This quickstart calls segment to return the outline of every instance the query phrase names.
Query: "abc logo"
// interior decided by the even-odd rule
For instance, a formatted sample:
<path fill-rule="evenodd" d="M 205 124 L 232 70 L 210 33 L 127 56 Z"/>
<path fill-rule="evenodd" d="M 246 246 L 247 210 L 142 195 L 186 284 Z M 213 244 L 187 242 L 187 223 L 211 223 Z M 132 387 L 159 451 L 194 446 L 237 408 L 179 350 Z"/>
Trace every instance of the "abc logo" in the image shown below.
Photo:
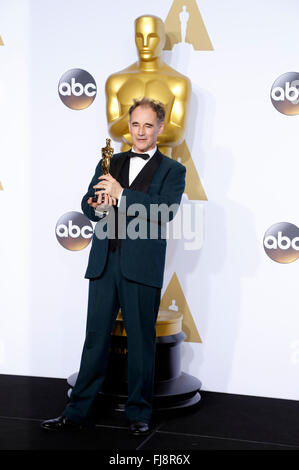
<path fill-rule="evenodd" d="M 79 110 L 84 109 L 91 105 L 94 100 L 96 95 L 97 89 L 95 81 L 91 75 L 87 71 L 80 69 L 71 69 L 63 74 L 59 82 L 58 88 L 58 92 L 61 99 L 64 104 L 68 107 L 75 110 Z"/>
<path fill-rule="evenodd" d="M 78 251 L 84 249 L 90 242 L 91 238 L 93 234 L 93 227 L 91 223 L 87 217 L 83 214 L 75 211 L 67 212 L 67 213 L 60 217 L 56 225 L 55 231 L 58 242 L 65 248 L 72 251 Z"/>
<path fill-rule="evenodd" d="M 266 233 L 264 237 L 264 248 L 267 254 L 271 259 L 280 263 L 290 263 L 296 260 L 299 256 L 299 230 L 297 226 L 287 222 L 283 222 L 274 225 L 269 228 Z"/>
<path fill-rule="evenodd" d="M 295 72 L 289 72 L 282 75 L 276 79 L 272 86 L 271 91 L 271 98 L 273 106 L 280 112 L 286 115 L 295 115 L 299 114 L 299 73 Z"/>

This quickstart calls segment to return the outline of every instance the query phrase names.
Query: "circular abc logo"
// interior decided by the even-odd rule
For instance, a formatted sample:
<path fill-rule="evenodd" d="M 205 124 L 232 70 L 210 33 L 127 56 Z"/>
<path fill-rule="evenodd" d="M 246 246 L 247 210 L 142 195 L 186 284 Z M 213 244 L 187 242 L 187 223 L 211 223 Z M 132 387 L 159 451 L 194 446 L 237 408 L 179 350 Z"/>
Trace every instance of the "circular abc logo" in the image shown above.
<path fill-rule="evenodd" d="M 64 104 L 68 107 L 75 110 L 79 110 L 84 109 L 91 105 L 95 98 L 97 90 L 96 84 L 94 79 L 87 71 L 80 69 L 71 69 L 63 74 L 59 82 L 58 88 L 58 92 L 61 99 Z"/>
<path fill-rule="evenodd" d="M 265 234 L 263 243 L 265 251 L 270 258 L 275 261 L 281 263 L 290 263 L 296 260 L 299 256 L 299 230 L 297 226 L 290 223 L 285 222 L 281 222 L 273 225 L 269 228 Z"/>
<path fill-rule="evenodd" d="M 273 106 L 280 112 L 286 115 L 295 115 L 299 114 L 299 73 L 295 72 L 289 72 L 282 75 L 276 79 L 272 86 L 271 91 L 271 98 Z"/>
<path fill-rule="evenodd" d="M 89 219 L 83 214 L 75 211 L 71 211 L 66 213 L 60 217 L 56 225 L 55 231 L 58 242 L 65 248 L 72 251 L 78 251 L 84 249 L 90 242 L 91 238 L 93 234 L 93 227 Z"/>

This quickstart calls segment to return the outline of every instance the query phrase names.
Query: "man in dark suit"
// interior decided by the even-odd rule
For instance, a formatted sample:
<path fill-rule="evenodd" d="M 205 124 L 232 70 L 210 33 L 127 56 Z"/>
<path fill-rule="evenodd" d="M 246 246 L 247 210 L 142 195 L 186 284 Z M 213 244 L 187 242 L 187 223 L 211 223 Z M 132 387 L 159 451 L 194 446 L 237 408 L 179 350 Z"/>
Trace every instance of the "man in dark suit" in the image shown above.
<path fill-rule="evenodd" d="M 156 336 L 155 326 L 159 308 L 163 282 L 166 246 L 165 233 L 166 222 L 172 220 L 179 207 L 185 186 L 185 167 L 180 163 L 160 153 L 156 144 L 158 136 L 163 131 L 165 111 L 161 103 L 144 98 L 134 102 L 129 111 L 129 128 L 134 146 L 131 151 L 113 155 L 110 162 L 110 174 L 102 175 L 102 159 L 98 164 L 87 192 L 82 201 L 82 210 L 87 217 L 98 222 L 93 237 L 85 278 L 89 279 L 89 292 L 86 334 L 78 377 L 67 405 L 60 417 L 42 422 L 42 427 L 46 429 L 69 429 L 84 427 L 90 417 L 93 403 L 104 381 L 107 363 L 111 332 L 120 307 L 128 339 L 128 398 L 125 411 L 130 424 L 130 430 L 133 435 L 144 435 L 148 433 L 152 409 Z M 144 232 L 137 237 L 132 225 L 136 228 L 136 220 Z M 105 233 L 104 225 L 116 228 L 112 235 L 109 227 Z M 98 202 L 93 202 L 94 190 L 98 196 Z M 109 209 L 109 214 L 105 215 L 104 208 Z M 104 204 L 100 203 L 104 194 Z M 161 211 L 151 210 L 160 207 Z"/>

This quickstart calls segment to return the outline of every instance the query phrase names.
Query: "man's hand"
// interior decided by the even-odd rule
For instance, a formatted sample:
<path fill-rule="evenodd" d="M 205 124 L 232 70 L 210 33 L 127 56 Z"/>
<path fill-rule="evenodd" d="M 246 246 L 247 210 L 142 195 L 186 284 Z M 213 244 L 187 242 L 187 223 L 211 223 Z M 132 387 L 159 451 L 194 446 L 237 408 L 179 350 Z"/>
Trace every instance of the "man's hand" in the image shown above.
<path fill-rule="evenodd" d="M 116 205 L 116 199 L 110 196 L 111 195 L 104 194 L 104 202 L 102 202 L 102 195 L 101 193 L 98 197 L 98 201 L 97 202 L 93 202 L 91 196 L 87 201 L 87 202 L 90 206 L 94 208 L 94 209 L 100 206 L 100 210 L 107 210 L 108 205 L 109 206 Z"/>
<path fill-rule="evenodd" d="M 96 184 L 96 185 L 92 187 L 96 189 L 98 188 L 102 190 L 100 190 L 95 192 L 95 195 L 101 196 L 103 192 L 104 193 L 110 195 L 112 198 L 119 199 L 120 196 L 123 189 L 122 187 L 116 179 L 112 177 L 113 176 L 109 173 L 106 175 L 102 175 L 97 179 L 101 180 L 100 182 Z"/>

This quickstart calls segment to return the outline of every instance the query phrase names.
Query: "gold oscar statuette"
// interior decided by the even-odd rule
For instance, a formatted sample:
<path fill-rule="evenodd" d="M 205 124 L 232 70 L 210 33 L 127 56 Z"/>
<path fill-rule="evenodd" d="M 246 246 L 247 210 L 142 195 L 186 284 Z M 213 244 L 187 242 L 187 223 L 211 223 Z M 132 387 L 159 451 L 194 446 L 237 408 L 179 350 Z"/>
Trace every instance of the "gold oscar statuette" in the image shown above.
<path fill-rule="evenodd" d="M 114 152 L 114 148 L 111 147 L 111 140 L 110 138 L 106 138 L 106 147 L 101 148 L 102 152 L 102 167 L 103 175 L 107 175 L 109 173 L 110 169 L 110 161 L 112 157 Z M 93 202 L 97 202 L 98 198 L 97 194 L 93 198 Z M 104 198 L 104 197 L 103 193 L 102 196 L 102 202 Z M 98 188 L 94 190 L 96 191 L 100 190 Z"/>
<path fill-rule="evenodd" d="M 103 147 L 102 150 L 102 159 L 103 157 L 102 166 L 103 174 L 106 175 L 109 173 L 110 167 L 110 159 L 112 158 L 114 151 L 110 144 L 111 144 L 111 140 L 112 139 L 108 138 L 106 140 L 106 147 Z"/>

